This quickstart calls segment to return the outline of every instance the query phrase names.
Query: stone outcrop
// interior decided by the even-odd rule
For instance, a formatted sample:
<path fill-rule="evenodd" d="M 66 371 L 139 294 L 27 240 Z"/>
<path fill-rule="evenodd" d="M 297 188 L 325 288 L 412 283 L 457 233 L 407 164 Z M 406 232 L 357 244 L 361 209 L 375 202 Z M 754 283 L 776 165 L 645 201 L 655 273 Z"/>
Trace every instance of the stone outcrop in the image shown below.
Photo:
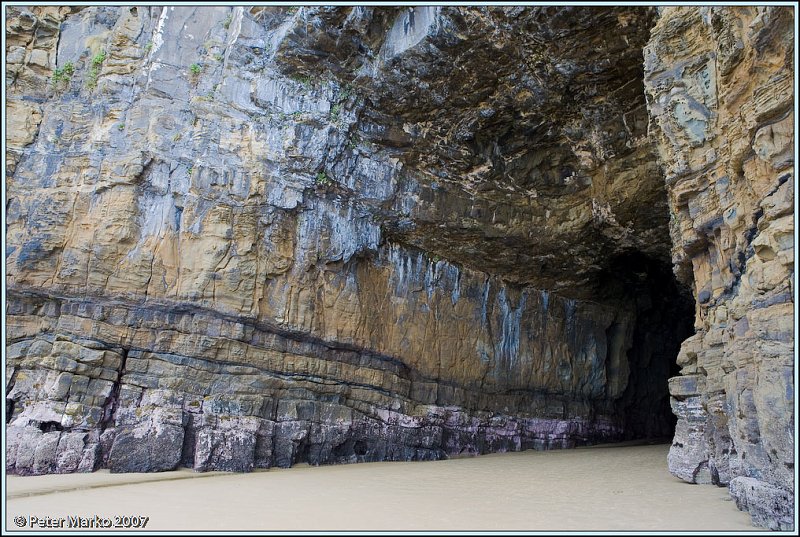
<path fill-rule="evenodd" d="M 786 49 L 784 12 L 640 8 L 456 7 L 202 7 L 14 8 L 7 21 L 7 387 L 7 469 L 20 474 L 85 471 L 163 471 L 186 465 L 200 471 L 384 460 L 421 460 L 528 448 L 545 449 L 631 438 L 672 436 L 674 425 L 667 382 L 679 422 L 670 464 L 674 471 L 727 484 L 754 514 L 770 491 L 787 491 L 787 469 L 770 467 L 753 446 L 732 453 L 741 429 L 754 445 L 793 421 L 791 398 L 775 407 L 759 387 L 792 380 L 791 345 L 774 319 L 791 319 L 791 181 L 790 116 L 774 111 L 786 96 L 750 75 L 747 87 L 727 90 L 721 74 L 697 75 L 705 95 L 729 90 L 750 113 L 730 119 L 735 107 L 704 104 L 710 115 L 698 120 L 693 85 L 680 105 L 677 81 L 703 71 L 664 72 L 675 63 L 724 62 L 716 47 L 732 47 L 729 71 L 766 63 L 778 78 Z M 731 166 L 734 147 L 746 176 L 706 179 L 709 170 Z M 758 295 L 763 313 L 740 315 Z M 762 20 L 746 38 L 741 23 Z M 688 50 L 672 45 L 671 38 L 695 43 Z M 773 446 L 784 458 L 792 443 Z M 729 119 L 741 127 L 720 134 Z"/>
<path fill-rule="evenodd" d="M 728 485 L 739 507 L 749 510 L 756 524 L 776 529 L 792 529 L 794 516 L 794 276 L 794 43 L 792 10 L 780 7 L 744 8 L 665 8 L 645 50 L 645 85 L 666 180 L 672 216 L 673 259 L 678 276 L 693 287 L 696 302 L 695 335 L 684 341 L 678 359 L 682 375 L 669 380 L 674 410 L 679 419 L 669 458 L 670 472 L 690 482 Z"/>

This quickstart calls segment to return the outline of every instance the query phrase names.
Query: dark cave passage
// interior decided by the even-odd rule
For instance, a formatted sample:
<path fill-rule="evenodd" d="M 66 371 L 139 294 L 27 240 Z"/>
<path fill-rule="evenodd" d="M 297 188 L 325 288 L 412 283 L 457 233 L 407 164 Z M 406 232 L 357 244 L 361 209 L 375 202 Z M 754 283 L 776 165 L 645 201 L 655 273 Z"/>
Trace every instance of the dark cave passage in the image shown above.
<path fill-rule="evenodd" d="M 626 353 L 629 374 L 627 386 L 618 402 L 620 415 L 624 417 L 626 439 L 659 439 L 672 438 L 677 420 L 670 408 L 668 386 L 668 379 L 679 374 L 676 359 L 682 342 L 693 333 L 694 303 L 689 289 L 680 285 L 676 280 L 669 262 L 656 260 L 637 251 L 629 251 L 611 259 L 601 279 L 604 295 L 619 300 L 635 312 L 636 320 Z M 621 333 L 617 324 L 612 324 L 608 330 L 610 347 L 625 345 L 626 335 Z"/>

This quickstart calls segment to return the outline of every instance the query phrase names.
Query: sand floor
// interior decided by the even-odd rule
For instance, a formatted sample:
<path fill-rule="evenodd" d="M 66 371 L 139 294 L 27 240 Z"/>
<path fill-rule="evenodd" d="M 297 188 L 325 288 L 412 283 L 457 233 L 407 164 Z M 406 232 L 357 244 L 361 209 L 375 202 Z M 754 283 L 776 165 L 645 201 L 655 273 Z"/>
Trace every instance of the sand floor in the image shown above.
<path fill-rule="evenodd" d="M 544 452 L 531 451 L 431 462 L 381 463 L 312 467 L 306 465 L 242 474 L 216 473 L 200 474 L 187 470 L 157 474 L 111 474 L 105 471 L 89 474 L 7 477 L 6 530 L 18 530 L 13 517 L 105 516 L 149 516 L 146 530 L 484 530 L 683 530 L 754 531 L 747 514 L 737 510 L 725 488 L 689 485 L 670 475 L 666 468 L 667 445 L 627 445 Z"/>

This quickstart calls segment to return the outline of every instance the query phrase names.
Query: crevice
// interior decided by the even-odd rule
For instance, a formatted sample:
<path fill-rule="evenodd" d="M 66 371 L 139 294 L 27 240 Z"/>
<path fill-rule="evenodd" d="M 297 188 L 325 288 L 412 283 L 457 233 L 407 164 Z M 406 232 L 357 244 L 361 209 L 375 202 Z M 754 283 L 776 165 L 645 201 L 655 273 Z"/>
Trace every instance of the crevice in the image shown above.
<path fill-rule="evenodd" d="M 185 412 L 184 427 L 184 433 L 181 451 L 180 461 L 179 465 L 184 467 L 191 468 L 195 467 L 196 453 L 197 431 L 195 423 L 194 415 L 190 414 L 187 417 Z"/>
<path fill-rule="evenodd" d="M 14 399 L 6 397 L 6 416 L 5 421 L 6 425 L 10 423 L 13 417 L 13 414 L 16 407 L 16 402 Z M 16 367 L 14 367 L 13 371 L 7 383 L 6 388 L 6 394 L 10 394 L 15 385 L 19 369 Z M 11 342 L 10 339 L 7 344 Z"/>
<path fill-rule="evenodd" d="M 353 446 L 353 451 L 356 456 L 362 457 L 366 455 L 368 451 L 368 444 L 363 440 L 356 440 Z"/>
<path fill-rule="evenodd" d="M 6 415 L 5 424 L 9 424 L 12 418 L 15 407 L 15 400 L 8 398 L 6 398 Z"/>
<path fill-rule="evenodd" d="M 64 431 L 64 427 L 62 426 L 60 422 L 52 421 L 45 421 L 39 423 L 38 427 L 43 433 L 56 432 L 60 432 Z"/>
<path fill-rule="evenodd" d="M 128 349 L 122 349 L 121 354 L 121 363 L 118 372 L 117 380 L 113 384 L 110 394 L 104 403 L 103 408 L 103 416 L 98 426 L 101 433 L 107 429 L 113 427 L 115 422 L 115 415 L 119 406 L 119 398 L 123 377 L 126 371 L 126 364 L 128 353 Z"/>

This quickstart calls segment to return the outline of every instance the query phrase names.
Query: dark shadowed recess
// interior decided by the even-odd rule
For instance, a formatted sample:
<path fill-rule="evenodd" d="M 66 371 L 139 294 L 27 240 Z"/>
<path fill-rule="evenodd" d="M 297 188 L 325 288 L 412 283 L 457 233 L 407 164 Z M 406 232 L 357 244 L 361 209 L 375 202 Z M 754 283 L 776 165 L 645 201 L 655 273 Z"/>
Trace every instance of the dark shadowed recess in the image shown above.
<path fill-rule="evenodd" d="M 668 379 L 680 373 L 676 360 L 682 342 L 693 333 L 694 303 L 690 290 L 677 281 L 668 261 L 654 259 L 638 251 L 632 250 L 611 258 L 600 276 L 601 290 L 607 298 L 629 304 L 636 314 L 636 321 L 631 345 L 627 352 L 630 374 L 628 384 L 619 402 L 621 414 L 625 418 L 626 439 L 669 439 L 673 436 L 677 419 L 670 409 Z M 615 324 L 609 328 L 609 342 L 613 345 Z"/>

